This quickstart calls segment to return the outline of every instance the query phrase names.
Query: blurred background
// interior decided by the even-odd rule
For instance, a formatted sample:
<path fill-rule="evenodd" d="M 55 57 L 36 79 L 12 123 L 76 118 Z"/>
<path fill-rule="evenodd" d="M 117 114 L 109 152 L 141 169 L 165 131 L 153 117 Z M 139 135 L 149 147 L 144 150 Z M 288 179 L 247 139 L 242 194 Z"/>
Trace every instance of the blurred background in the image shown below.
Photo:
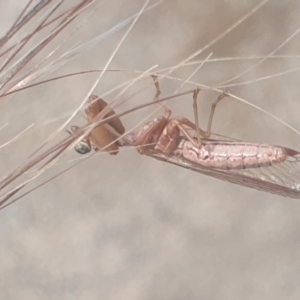
<path fill-rule="evenodd" d="M 140 155 L 133 149 L 122 149 L 118 155 L 97 154 L 6 208 L 0 211 L 0 285 L 2 299 L 261 299 L 299 299 L 300 261 L 300 202 L 227 183 Z M 176 66 L 201 49 L 206 48 L 192 59 L 196 64 L 178 69 L 160 82 L 162 96 L 195 88 L 192 84 L 181 85 L 205 59 L 210 58 L 191 78 L 192 82 L 227 91 L 269 112 L 300 131 L 299 110 L 300 27 L 300 3 L 296 1 L 268 1 L 243 21 L 240 21 L 263 1 L 194 1 L 166 0 L 141 15 L 109 64 L 108 69 L 126 70 L 121 72 L 105 72 L 93 93 L 100 95 L 109 103 L 121 90 L 110 91 L 157 64 L 157 71 Z M 41 85 L 4 98 L 1 103 L 1 125 L 8 124 L 0 133 L 1 145 L 32 124 L 32 128 L 16 141 L 1 149 L 1 177 L 25 160 L 75 111 L 95 83 L 99 72 L 75 76 Z M 38 55 L 29 65 L 33 67 L 60 44 L 62 53 L 102 34 L 104 38 L 91 47 L 81 48 L 78 55 L 61 64 L 42 80 L 73 72 L 103 69 L 130 25 L 108 35 L 109 28 L 138 13 L 146 2 L 139 0 L 114 1 L 96 1 L 56 40 Z M 246 141 L 280 145 L 300 150 L 299 135 L 272 117 L 233 98 L 226 97 L 217 108 L 212 131 Z M 152 100 L 155 93 L 152 78 L 145 77 L 128 90 L 121 98 L 130 100 L 116 108 L 118 112 Z M 17 0 L 0 2 L 1 20 L 1 35 L 5 34 L 25 5 Z M 199 95 L 200 126 L 206 128 L 210 106 L 220 92 L 202 89 Z M 192 97 L 188 95 L 166 103 L 175 116 L 183 116 L 193 120 Z M 25 188 L 29 189 L 71 166 L 70 160 L 82 158 L 72 150 L 59 163 Z M 132 128 L 147 117 L 152 118 L 161 114 L 150 107 L 125 116 L 122 120 L 126 128 Z M 41 35 L 27 44 L 20 57 L 42 39 Z M 79 115 L 68 125 L 85 125 L 85 119 Z M 68 136 L 64 130 L 51 143 L 57 142 Z M 70 0 L 63 3 L 61 10 L 71 7 L 75 3 Z M 227 83 L 223 83 L 249 69 L 245 74 Z M 30 22 L 24 29 L 33 28 L 38 23 Z M 272 54 L 277 57 L 261 60 Z M 43 13 L 34 20 L 41 20 Z M 150 0 L 148 7 L 156 3 Z"/>

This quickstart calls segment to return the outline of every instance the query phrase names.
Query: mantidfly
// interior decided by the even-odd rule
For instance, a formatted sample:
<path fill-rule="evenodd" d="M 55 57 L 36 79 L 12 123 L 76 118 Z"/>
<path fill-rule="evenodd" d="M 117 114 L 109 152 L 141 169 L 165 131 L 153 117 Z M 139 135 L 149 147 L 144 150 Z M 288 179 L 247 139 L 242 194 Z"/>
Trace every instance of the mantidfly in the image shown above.
<path fill-rule="evenodd" d="M 158 104 L 164 111 L 164 116 L 155 119 L 145 124 L 143 128 L 135 132 L 129 133 L 115 142 L 116 136 L 109 131 L 100 131 L 99 127 L 95 127 L 88 136 L 75 147 L 76 151 L 81 154 L 90 152 L 92 148 L 98 150 L 103 148 L 107 151 L 113 151 L 113 155 L 117 153 L 118 146 L 135 146 L 140 154 L 145 154 L 154 158 L 167 162 L 207 175 L 244 186 L 253 188 L 287 197 L 300 199 L 300 152 L 284 147 L 243 142 L 226 138 L 226 140 L 210 139 L 212 122 L 215 109 L 217 105 L 227 94 L 223 92 L 212 105 L 206 132 L 198 127 L 197 97 L 200 90 L 196 89 L 193 94 L 193 100 L 195 123 L 185 118 L 170 118 L 172 112 L 162 104 Z M 93 103 L 90 99 L 86 112 L 90 123 L 98 112 L 99 114 L 100 100 L 103 108 L 108 104 L 93 95 Z M 125 131 L 120 120 L 116 118 L 115 122 L 122 126 L 120 131 L 116 129 L 116 125 L 110 124 L 120 135 Z M 154 100 L 161 94 L 156 76 L 154 80 L 157 91 Z M 191 135 L 187 128 L 194 130 L 196 138 Z M 76 131 L 80 128 L 72 126 L 72 132 Z M 111 109 L 110 116 L 115 113 Z"/>

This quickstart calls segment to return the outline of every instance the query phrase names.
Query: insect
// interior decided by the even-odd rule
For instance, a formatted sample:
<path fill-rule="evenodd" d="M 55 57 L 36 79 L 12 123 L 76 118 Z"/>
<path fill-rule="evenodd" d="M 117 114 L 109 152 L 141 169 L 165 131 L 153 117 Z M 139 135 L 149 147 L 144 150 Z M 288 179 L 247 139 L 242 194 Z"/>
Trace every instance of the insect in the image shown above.
<path fill-rule="evenodd" d="M 217 105 L 226 95 L 226 93 L 221 94 L 216 101 L 212 104 L 211 111 L 206 132 L 199 128 L 197 114 L 197 97 L 200 90 L 196 89 L 193 98 L 195 118 L 195 123 L 185 118 L 171 118 L 171 111 L 164 106 L 160 105 L 164 111 L 164 115 L 149 122 L 140 130 L 127 134 L 125 138 L 115 145 L 114 152 L 118 146 L 134 145 L 139 153 L 207 175 L 244 186 L 287 197 L 300 199 L 300 152 L 288 148 L 263 144 L 257 144 L 237 141 L 229 139 L 225 140 L 210 139 L 211 135 L 211 128 L 214 112 Z M 96 150 L 104 146 L 108 141 L 112 142 L 114 137 L 107 132 L 100 136 L 100 130 L 96 131 L 98 127 L 85 139 L 86 143 Z M 160 95 L 158 80 L 154 78 L 157 92 L 154 99 Z M 91 101 L 86 111 L 87 115 L 93 109 L 94 105 Z M 78 153 L 83 153 L 82 146 L 75 148 Z M 194 130 L 196 138 L 190 134 L 188 128 Z M 87 148 L 91 152 L 91 147 Z"/>

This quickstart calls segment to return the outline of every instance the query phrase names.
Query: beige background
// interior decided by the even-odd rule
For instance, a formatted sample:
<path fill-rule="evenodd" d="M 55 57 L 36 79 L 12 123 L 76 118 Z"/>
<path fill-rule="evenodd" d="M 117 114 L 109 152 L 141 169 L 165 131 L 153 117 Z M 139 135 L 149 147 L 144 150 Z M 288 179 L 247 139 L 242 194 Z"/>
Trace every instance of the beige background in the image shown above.
<path fill-rule="evenodd" d="M 133 150 L 125 150 L 117 156 L 97 155 L 64 174 L 0 212 L 0 281 L 1 299 L 265 299 L 299 299 L 300 261 L 300 202 L 233 185 L 139 155 Z M 175 65 L 208 43 L 249 12 L 260 1 L 167 1 L 141 16 L 111 63 L 110 68 L 145 70 L 158 63 L 160 69 Z M 10 125 L 0 132 L 1 140 L 6 141 L 34 122 L 36 127 L 12 145 L 1 149 L 1 176 L 26 159 L 65 119 L 81 102 L 96 78 L 94 74 L 76 77 L 38 87 L 3 100 L 1 104 L 1 125 L 8 121 Z M 251 17 L 217 43 L 194 59 L 204 59 L 213 51 L 212 58 L 265 56 L 269 54 L 300 28 L 300 5 L 298 1 L 270 1 Z M 213 129 L 219 133 L 243 140 L 284 145 L 300 150 L 299 136 L 274 119 L 233 99 L 227 98 L 218 108 Z M 299 130 L 299 72 L 295 72 L 248 84 L 225 88 L 232 93 L 267 110 Z M 63 46 L 62 50 L 90 39 L 139 11 L 144 1 L 105 1 Z M 128 26 L 86 51 L 46 78 L 75 71 L 103 68 Z M 193 76 L 193 81 L 213 87 L 254 65 L 258 60 L 242 60 L 207 63 Z M 279 58 L 266 61 L 234 82 L 245 82 L 299 68 L 299 59 Z M 101 96 L 114 87 L 137 75 L 128 72 L 106 73 L 94 91 Z M 143 87 L 149 88 L 116 111 L 153 99 L 154 91 L 150 78 L 145 78 L 124 95 L 124 100 Z M 22 6 L 17 0 L 0 3 L 2 34 L 7 30 Z M 201 91 L 199 100 L 201 125 L 205 127 L 209 108 L 218 93 L 211 91 Z M 187 96 L 167 104 L 177 115 L 192 118 L 191 96 Z M 33 183 L 31 187 L 70 166 L 69 160 L 79 156 L 71 151 L 58 165 Z M 275 54 L 281 55 L 298 55 L 300 51 L 300 35 L 296 36 Z M 146 109 L 124 118 L 124 123 L 128 129 L 149 114 L 154 109 Z M 161 83 L 163 94 L 170 94 L 180 86 L 177 81 L 164 79 Z M 177 70 L 173 75 L 186 80 L 195 67 Z M 70 34 L 70 30 L 48 48 L 49 52 Z M 79 116 L 71 124 L 84 124 L 84 119 Z M 118 92 L 114 92 L 104 98 L 109 102 Z M 84 18 L 79 18 L 72 26 L 76 28 Z M 94 5 L 86 12 L 85 16 L 95 9 Z M 55 141 L 67 136 L 64 132 Z M 190 89 L 192 85 L 187 85 L 181 90 Z"/>

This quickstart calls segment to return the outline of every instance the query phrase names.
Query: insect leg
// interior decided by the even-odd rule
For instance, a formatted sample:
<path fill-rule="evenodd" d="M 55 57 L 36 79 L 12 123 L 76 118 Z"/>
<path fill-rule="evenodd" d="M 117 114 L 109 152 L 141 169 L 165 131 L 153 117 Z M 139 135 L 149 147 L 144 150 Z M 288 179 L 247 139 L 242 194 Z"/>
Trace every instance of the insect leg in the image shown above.
<path fill-rule="evenodd" d="M 155 101 L 160 96 L 161 92 L 159 85 L 158 78 L 158 77 L 159 76 L 155 75 L 150 76 L 153 78 L 154 84 L 156 89 L 156 93 L 153 100 Z M 171 114 L 171 110 L 167 108 L 167 107 L 160 103 L 156 103 L 156 107 L 157 106 L 164 110 L 164 115 L 166 119 L 170 119 L 169 118 Z"/>
<path fill-rule="evenodd" d="M 200 134 L 199 121 L 198 112 L 197 101 L 198 95 L 200 91 L 200 89 L 198 88 L 194 91 L 193 96 L 193 103 L 194 117 L 196 128 L 196 132 L 198 144 L 199 149 L 201 146 L 201 139 Z"/>
<path fill-rule="evenodd" d="M 206 132 L 202 130 L 199 131 L 198 111 L 197 98 L 198 92 L 199 94 L 199 88 L 196 93 L 195 91 L 194 93 L 193 100 L 193 104 L 195 120 L 197 137 L 198 142 L 199 144 L 200 135 L 204 138 L 209 138 L 211 134 L 211 130 L 213 118 L 217 104 L 224 98 L 229 95 L 225 92 L 224 92 L 220 95 L 219 96 L 216 101 L 212 104 Z"/>

